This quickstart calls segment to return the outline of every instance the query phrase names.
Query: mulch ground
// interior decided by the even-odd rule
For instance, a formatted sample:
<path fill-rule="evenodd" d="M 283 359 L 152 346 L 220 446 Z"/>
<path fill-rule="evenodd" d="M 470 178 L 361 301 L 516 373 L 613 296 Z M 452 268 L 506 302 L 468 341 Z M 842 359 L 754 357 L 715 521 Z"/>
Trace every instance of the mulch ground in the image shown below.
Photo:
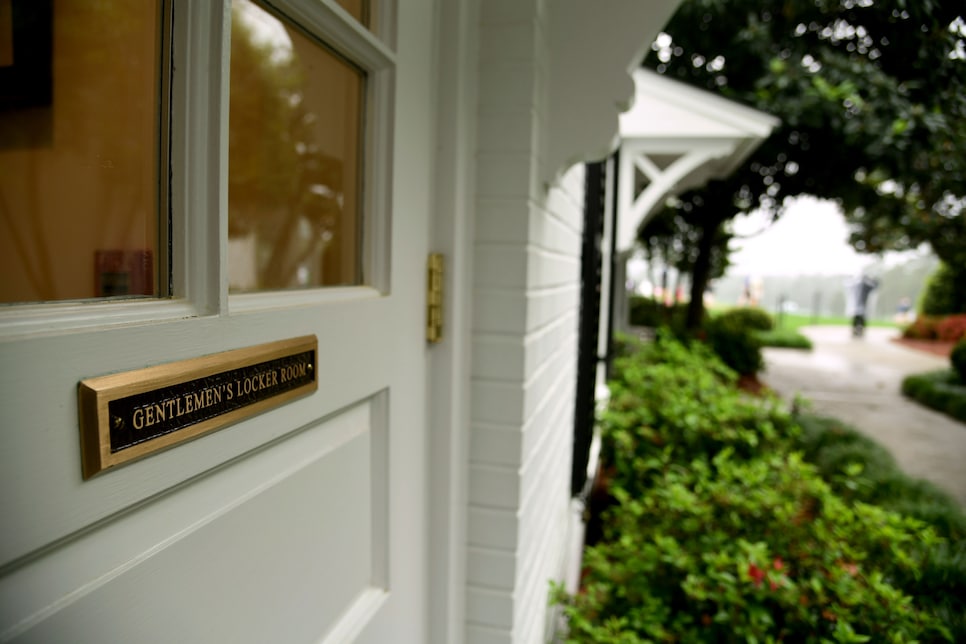
<path fill-rule="evenodd" d="M 955 342 L 947 342 L 927 340 L 914 340 L 900 337 L 893 339 L 893 342 L 916 350 L 925 352 L 942 357 L 949 357 Z"/>
<path fill-rule="evenodd" d="M 768 389 L 758 378 L 755 374 L 740 375 L 737 385 L 739 389 L 753 395 L 758 395 Z"/>

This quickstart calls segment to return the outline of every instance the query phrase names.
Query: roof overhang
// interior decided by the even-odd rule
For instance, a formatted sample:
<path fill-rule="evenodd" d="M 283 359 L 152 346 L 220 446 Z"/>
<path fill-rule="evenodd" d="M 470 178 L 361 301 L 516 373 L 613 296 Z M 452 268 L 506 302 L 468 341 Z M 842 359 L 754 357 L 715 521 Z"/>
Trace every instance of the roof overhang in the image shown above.
<path fill-rule="evenodd" d="M 618 115 L 630 105 L 634 90 L 631 72 L 638 69 L 651 43 L 673 14 L 681 0 L 608 0 L 605 4 L 584 0 L 555 0 L 548 4 L 550 22 L 548 35 L 549 55 L 544 63 L 547 72 L 545 86 L 538 90 L 548 107 L 543 128 L 540 177 L 547 189 L 573 164 L 606 158 L 619 146 Z"/>
<path fill-rule="evenodd" d="M 637 230 L 669 197 L 702 185 L 711 179 L 724 178 L 733 173 L 781 122 L 775 117 L 645 69 L 633 71 L 635 94 L 634 107 L 620 115 L 621 156 L 618 171 L 618 213 L 617 246 L 620 251 L 629 250 L 634 244 Z"/>

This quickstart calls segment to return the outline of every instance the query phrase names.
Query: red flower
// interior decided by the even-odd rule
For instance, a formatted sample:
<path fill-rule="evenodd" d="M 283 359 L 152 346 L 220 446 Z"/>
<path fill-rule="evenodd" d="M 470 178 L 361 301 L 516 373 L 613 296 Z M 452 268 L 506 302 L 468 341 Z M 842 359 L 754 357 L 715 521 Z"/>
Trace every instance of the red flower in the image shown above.
<path fill-rule="evenodd" d="M 776 571 L 780 571 L 783 570 L 784 566 L 783 560 L 779 557 L 776 557 L 773 562 L 773 566 Z"/>
<path fill-rule="evenodd" d="M 754 563 L 750 563 L 748 569 L 748 573 L 752 580 L 755 587 L 759 587 L 764 579 L 765 574 L 764 570 L 760 568 Z"/>

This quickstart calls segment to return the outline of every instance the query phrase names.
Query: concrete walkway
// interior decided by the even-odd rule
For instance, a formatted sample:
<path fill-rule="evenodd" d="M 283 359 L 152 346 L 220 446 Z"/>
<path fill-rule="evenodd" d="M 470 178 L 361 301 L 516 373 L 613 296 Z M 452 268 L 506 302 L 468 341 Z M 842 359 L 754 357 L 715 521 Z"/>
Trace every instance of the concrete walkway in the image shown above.
<path fill-rule="evenodd" d="M 966 509 L 966 425 L 914 403 L 902 396 L 900 386 L 904 375 L 949 367 L 949 360 L 901 346 L 890 341 L 898 332 L 893 329 L 867 328 L 864 339 L 853 339 L 848 327 L 817 326 L 800 329 L 815 344 L 812 352 L 784 349 L 764 349 L 766 368 L 760 379 L 784 399 L 791 401 L 797 393 L 812 402 L 811 409 L 815 414 L 834 417 L 868 435 L 892 452 L 902 470 L 914 477 L 929 480 L 948 492 Z"/>

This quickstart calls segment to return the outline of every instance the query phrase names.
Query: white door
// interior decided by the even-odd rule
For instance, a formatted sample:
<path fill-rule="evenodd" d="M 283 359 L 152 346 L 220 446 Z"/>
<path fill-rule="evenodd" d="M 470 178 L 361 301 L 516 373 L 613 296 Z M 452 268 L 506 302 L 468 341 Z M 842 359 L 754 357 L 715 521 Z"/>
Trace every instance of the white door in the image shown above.
<path fill-rule="evenodd" d="M 52 33 L 49 65 L 53 95 L 0 113 L 0 124 L 44 121 L 19 139 L 0 143 L 0 245 L 8 263 L 0 315 L 0 642 L 422 642 L 426 640 L 427 446 L 425 371 L 425 268 L 429 222 L 431 2 L 403 3 L 408 13 L 395 15 L 393 4 L 294 0 L 263 6 L 215 1 L 160 3 L 155 13 L 144 0 L 57 1 L 51 15 L 18 19 L 14 0 L 13 33 Z M 83 479 L 77 383 L 112 373 L 137 378 L 138 370 L 209 356 L 303 336 L 317 338 L 317 390 L 220 428 Z M 284 101 L 256 94 L 277 81 Z M 135 67 L 141 46 L 153 76 Z M 131 142 L 147 128 L 143 151 Z M 273 65 L 299 78 L 266 72 Z M 240 99 L 230 87 L 248 84 Z"/>

